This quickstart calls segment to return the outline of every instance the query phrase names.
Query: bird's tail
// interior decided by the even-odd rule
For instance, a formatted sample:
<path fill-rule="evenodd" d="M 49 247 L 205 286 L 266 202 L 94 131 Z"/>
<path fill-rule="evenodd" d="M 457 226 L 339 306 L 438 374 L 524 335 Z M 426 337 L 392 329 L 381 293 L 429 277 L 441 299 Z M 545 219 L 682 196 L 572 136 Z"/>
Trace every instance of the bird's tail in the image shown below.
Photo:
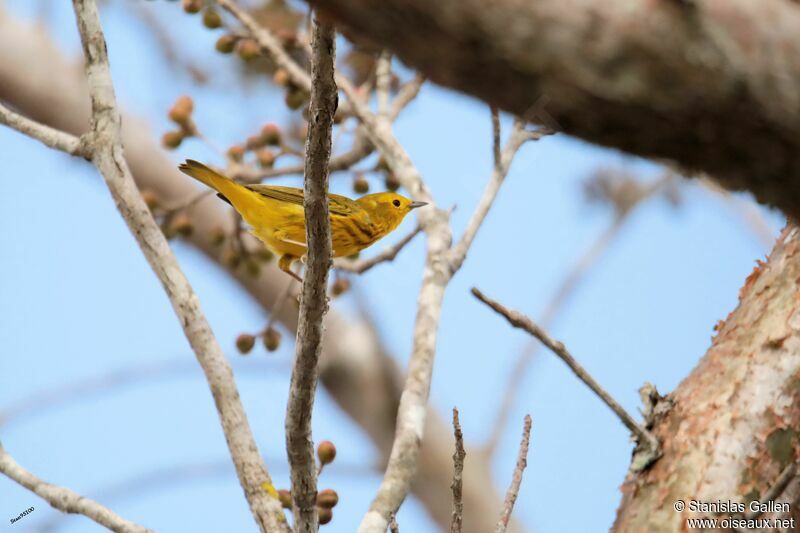
<path fill-rule="evenodd" d="M 241 212 L 242 208 L 252 203 L 254 193 L 240 184 L 217 172 L 205 165 L 195 160 L 187 159 L 184 163 L 180 164 L 178 168 L 184 173 L 205 184 L 218 192 L 218 196 L 229 203 L 232 203 Z"/>

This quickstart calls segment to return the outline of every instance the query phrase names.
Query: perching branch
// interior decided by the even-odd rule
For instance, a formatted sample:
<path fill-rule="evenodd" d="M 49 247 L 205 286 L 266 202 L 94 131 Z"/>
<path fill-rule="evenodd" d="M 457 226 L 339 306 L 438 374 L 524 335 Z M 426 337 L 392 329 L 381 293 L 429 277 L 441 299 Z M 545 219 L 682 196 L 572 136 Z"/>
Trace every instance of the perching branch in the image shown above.
<path fill-rule="evenodd" d="M 532 422 L 530 415 L 525 415 L 523 433 L 520 445 L 516 466 L 512 477 L 512 481 L 507 492 L 503 509 L 501 516 L 495 528 L 495 533 L 504 533 L 507 529 L 509 520 L 520 489 L 524 470 L 527 465 L 527 457 L 529 445 Z"/>
<path fill-rule="evenodd" d="M 459 411 L 454 406 L 453 411 L 453 423 L 455 446 L 455 450 L 453 454 L 454 469 L 453 480 L 451 486 L 453 494 L 453 509 L 450 529 L 451 533 L 461 533 L 463 524 L 463 496 L 462 491 L 464 462 L 466 454 L 464 447 L 463 436 L 459 419 Z"/>
<path fill-rule="evenodd" d="M 286 523 L 279 502 L 266 491 L 272 487 L 271 480 L 259 454 L 234 382 L 231 369 L 200 308 L 196 295 L 183 274 L 162 233 L 143 201 L 134 183 L 123 154 L 119 115 L 109 69 L 107 52 L 96 6 L 93 0 L 72 0 L 86 60 L 86 73 L 91 99 L 91 132 L 86 135 L 85 150 L 103 176 L 121 215 L 136 238 L 145 256 L 162 283 L 179 318 L 185 333 L 207 377 L 239 479 L 253 514 L 262 531 L 284 531 Z"/>
<path fill-rule="evenodd" d="M 386 248 L 371 258 L 364 260 L 360 260 L 338 259 L 334 261 L 334 268 L 344 271 L 361 274 L 369 270 L 380 263 L 393 261 L 401 250 L 415 238 L 422 230 L 421 226 L 417 225 L 414 229 L 399 241 L 393 245 Z"/>
<path fill-rule="evenodd" d="M 329 341 L 324 345 L 320 363 L 320 379 L 334 400 L 364 431 L 376 448 L 384 465 L 388 459 L 395 431 L 394 416 L 399 404 L 404 378 L 391 354 L 384 347 L 365 319 L 349 319 L 332 309 L 325 318 Z M 84 106 L 85 80 L 73 70 L 73 64 L 45 33 L 36 31 L 0 9 L 0 42 L 19 47 L 21 53 L 0 55 L 0 98 L 42 122 L 75 134 L 80 133 L 89 119 Z M 452 469 L 436 467 L 450 462 L 452 453 L 452 427 L 442 421 L 436 410 L 430 408 L 425 419 L 424 439 L 419 456 L 419 467 L 411 490 L 441 528 L 449 528 L 452 510 L 448 499 L 442 504 L 442 495 L 448 493 L 452 477 Z M 127 158 L 139 186 L 154 191 L 165 205 L 176 205 L 198 192 L 177 171 L 155 142 L 145 120 L 135 115 L 126 115 L 124 132 Z M 480 454 L 475 456 L 466 470 L 471 474 L 464 479 L 465 531 L 489 531 L 494 525 L 493 517 L 503 502 L 495 490 L 486 458 Z M 184 241 L 213 262 L 225 268 L 224 255 L 211 236 L 216 228 L 232 231 L 229 213 L 216 202 L 199 202 L 187 212 L 196 230 Z M 267 264 L 266 274 L 254 279 L 245 269 L 227 267 L 226 274 L 242 288 L 268 313 L 285 288 L 284 276 L 274 275 L 278 268 Z M 297 310 L 285 305 L 276 319 L 293 333 L 297 325 Z M 60 89 L 57 94 L 45 88 L 43 80 L 55 78 L 60 79 Z M 36 65 L 37 69 L 21 69 L 20 64 Z"/>
<path fill-rule="evenodd" d="M 597 382 L 575 359 L 562 343 L 553 339 L 529 318 L 515 310 L 511 310 L 494 300 L 486 296 L 479 290 L 473 287 L 471 291 L 473 295 L 507 320 L 513 327 L 523 329 L 536 338 L 557 356 L 565 362 L 577 377 L 593 391 L 617 416 L 622 422 L 636 437 L 641 454 L 641 469 L 657 459 L 661 453 L 660 445 L 656 437 L 640 424 L 606 391 Z"/>
<path fill-rule="evenodd" d="M 286 434 L 287 452 L 291 469 L 291 489 L 295 522 L 294 531 L 302 533 L 315 533 L 319 527 L 316 509 L 317 475 L 311 429 L 312 412 L 318 377 L 318 365 L 323 333 L 323 319 L 328 307 L 327 298 L 327 283 L 331 260 L 331 235 L 327 195 L 328 185 L 328 166 L 331 149 L 333 120 L 337 104 L 337 89 L 334 79 L 335 49 L 335 33 L 332 26 L 315 17 L 312 41 L 312 83 L 309 110 L 309 125 L 306 146 L 304 200 L 307 252 L 307 266 L 302 287 L 295 356 L 286 419 Z"/>
<path fill-rule="evenodd" d="M 0 445 L 0 472 L 42 498 L 55 508 L 63 512 L 81 514 L 113 531 L 123 533 L 153 533 L 151 530 L 122 518 L 111 510 L 92 500 L 78 494 L 69 489 L 45 482 L 20 465 Z"/>

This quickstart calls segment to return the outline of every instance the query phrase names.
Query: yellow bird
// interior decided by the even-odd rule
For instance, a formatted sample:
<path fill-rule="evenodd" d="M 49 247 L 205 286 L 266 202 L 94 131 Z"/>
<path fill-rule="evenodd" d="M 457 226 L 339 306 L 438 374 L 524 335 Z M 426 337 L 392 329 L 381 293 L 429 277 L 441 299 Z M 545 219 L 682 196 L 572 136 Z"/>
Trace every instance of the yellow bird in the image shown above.
<path fill-rule="evenodd" d="M 278 264 L 281 269 L 300 281 L 300 277 L 291 270 L 292 263 L 307 254 L 303 199 L 303 189 L 259 184 L 243 185 L 194 160 L 186 160 L 178 169 L 217 191 L 218 196 L 232 205 L 251 228 L 251 233 L 280 257 Z M 328 193 L 333 257 L 350 256 L 368 247 L 397 228 L 407 214 L 412 210 L 428 204 L 424 202 L 413 201 L 391 191 L 366 195 L 356 200 Z"/>

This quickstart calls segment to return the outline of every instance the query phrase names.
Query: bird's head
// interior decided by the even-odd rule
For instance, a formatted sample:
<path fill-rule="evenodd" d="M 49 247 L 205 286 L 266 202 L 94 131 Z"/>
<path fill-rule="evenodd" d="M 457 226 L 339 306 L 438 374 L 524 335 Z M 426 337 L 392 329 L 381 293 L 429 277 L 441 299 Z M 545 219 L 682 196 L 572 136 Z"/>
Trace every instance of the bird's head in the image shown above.
<path fill-rule="evenodd" d="M 396 228 L 402 221 L 407 214 L 414 209 L 427 205 L 426 202 L 413 201 L 401 195 L 391 192 L 382 192 L 364 196 L 356 200 L 370 215 L 373 220 L 379 220 L 383 221 L 389 225 L 390 229 Z"/>

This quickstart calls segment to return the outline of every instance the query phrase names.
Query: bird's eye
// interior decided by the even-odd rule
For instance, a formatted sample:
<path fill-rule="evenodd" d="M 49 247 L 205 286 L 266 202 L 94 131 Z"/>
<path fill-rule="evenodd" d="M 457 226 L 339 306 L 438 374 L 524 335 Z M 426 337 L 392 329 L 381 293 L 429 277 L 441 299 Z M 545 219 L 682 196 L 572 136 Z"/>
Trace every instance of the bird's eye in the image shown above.
<path fill-rule="evenodd" d="M 400 207 L 401 203 L 398 199 L 394 199 L 392 202 L 392 204 L 396 207 Z"/>

